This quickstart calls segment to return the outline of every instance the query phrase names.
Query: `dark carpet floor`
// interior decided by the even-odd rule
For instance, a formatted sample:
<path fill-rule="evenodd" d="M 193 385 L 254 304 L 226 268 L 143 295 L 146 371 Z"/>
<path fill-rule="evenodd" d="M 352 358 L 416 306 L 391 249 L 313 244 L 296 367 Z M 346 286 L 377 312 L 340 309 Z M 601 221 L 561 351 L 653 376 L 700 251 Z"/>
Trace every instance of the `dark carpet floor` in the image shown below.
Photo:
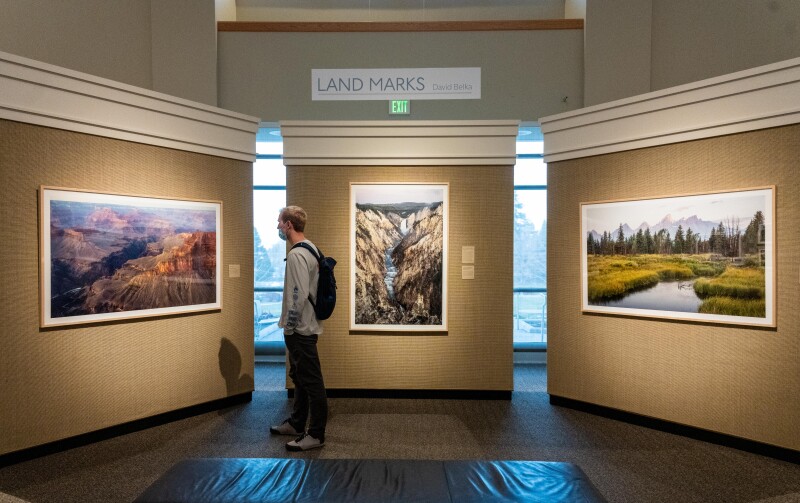
<path fill-rule="evenodd" d="M 252 402 L 133 433 L 10 466 L 0 469 L 0 491 L 33 502 L 129 502 L 175 463 L 189 457 L 270 457 L 422 459 L 484 459 L 562 461 L 577 463 L 609 502 L 742 502 L 781 503 L 800 502 L 800 466 L 799 465 L 548 404 L 545 365 L 515 364 L 515 389 L 512 401 L 401 399 L 330 399 L 330 415 L 325 448 L 299 455 L 285 452 L 286 437 L 270 437 L 267 427 L 287 417 L 291 406 L 284 388 L 284 364 L 257 363 Z"/>

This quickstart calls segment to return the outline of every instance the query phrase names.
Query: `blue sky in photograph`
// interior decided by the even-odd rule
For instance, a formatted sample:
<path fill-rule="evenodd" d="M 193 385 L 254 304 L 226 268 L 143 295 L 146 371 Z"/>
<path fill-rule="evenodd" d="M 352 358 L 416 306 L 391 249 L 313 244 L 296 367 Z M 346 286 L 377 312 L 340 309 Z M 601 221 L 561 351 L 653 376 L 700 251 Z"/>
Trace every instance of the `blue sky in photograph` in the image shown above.
<path fill-rule="evenodd" d="M 355 202 L 358 204 L 391 204 L 407 202 L 424 203 L 438 202 L 443 200 L 444 192 L 442 186 L 422 185 L 401 185 L 372 185 L 354 186 L 355 196 Z"/>
<path fill-rule="evenodd" d="M 604 203 L 585 207 L 586 211 L 587 229 L 603 230 L 614 229 L 621 223 L 634 228 L 645 222 L 650 226 L 657 224 L 667 215 L 671 215 L 674 220 L 696 216 L 705 221 L 720 222 L 730 218 L 739 218 L 742 225 L 747 225 L 757 211 L 766 212 L 766 191 L 744 191 L 746 192 L 725 193 L 643 200 Z"/>
<path fill-rule="evenodd" d="M 108 209 L 112 211 L 119 217 L 123 219 L 131 215 L 138 214 L 140 219 L 145 215 L 151 218 L 157 218 L 168 222 L 176 228 L 182 228 L 188 225 L 198 231 L 211 232 L 216 230 L 216 218 L 214 210 L 141 206 L 110 204 L 102 204 L 86 202 L 51 200 L 51 218 L 62 228 L 74 228 L 86 225 L 86 218 L 94 212 Z"/>

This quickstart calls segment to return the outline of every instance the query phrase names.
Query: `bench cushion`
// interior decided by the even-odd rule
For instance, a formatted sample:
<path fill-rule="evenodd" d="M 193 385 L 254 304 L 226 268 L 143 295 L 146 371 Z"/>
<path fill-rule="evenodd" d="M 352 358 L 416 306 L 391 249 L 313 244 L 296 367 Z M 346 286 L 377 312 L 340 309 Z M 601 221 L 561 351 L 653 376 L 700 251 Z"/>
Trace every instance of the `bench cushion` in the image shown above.
<path fill-rule="evenodd" d="M 140 503 L 189 502 L 328 502 L 332 501 L 361 502 L 404 502 L 413 501 L 442 502 L 576 502 L 605 502 L 578 466 L 570 463 L 526 461 L 479 461 L 380 460 L 334 459 L 219 458 L 187 459 L 175 465 L 143 492 L 136 501 Z"/>
<path fill-rule="evenodd" d="M 494 501 L 513 502 L 523 501 L 533 503 L 603 501 L 603 499 L 579 467 L 571 463 L 523 461 L 450 461 L 445 463 L 445 468 L 451 501 L 462 503 Z"/>
<path fill-rule="evenodd" d="M 294 501 L 311 503 L 336 500 L 350 502 L 401 501 L 449 501 L 446 479 L 441 463 L 436 461 L 387 460 L 330 459 L 321 460 L 309 460 L 309 469 L 300 493 Z"/>

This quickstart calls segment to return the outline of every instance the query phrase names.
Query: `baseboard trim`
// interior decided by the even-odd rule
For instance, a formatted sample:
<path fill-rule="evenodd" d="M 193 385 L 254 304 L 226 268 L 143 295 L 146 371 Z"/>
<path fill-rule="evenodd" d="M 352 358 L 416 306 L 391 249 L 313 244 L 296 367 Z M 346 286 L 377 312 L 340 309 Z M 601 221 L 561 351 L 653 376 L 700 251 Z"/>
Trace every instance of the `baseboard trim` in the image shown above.
<path fill-rule="evenodd" d="M 0 468 L 10 465 L 57 453 L 142 430 L 198 415 L 249 402 L 252 400 L 252 392 L 240 394 L 195 405 L 113 426 L 67 438 L 5 454 L 0 455 Z"/>
<path fill-rule="evenodd" d="M 800 451 L 717 432 L 642 415 L 551 394 L 548 399 L 551 405 L 565 407 L 624 422 L 715 444 L 733 448 L 793 463 L 800 464 Z"/>
<path fill-rule="evenodd" d="M 326 389 L 328 398 L 378 398 L 401 399 L 447 399 L 470 400 L 511 400 L 513 391 L 503 390 L 441 390 L 427 389 L 423 390 L 407 389 L 330 389 Z M 294 398 L 294 388 L 289 388 L 286 393 L 289 398 Z"/>

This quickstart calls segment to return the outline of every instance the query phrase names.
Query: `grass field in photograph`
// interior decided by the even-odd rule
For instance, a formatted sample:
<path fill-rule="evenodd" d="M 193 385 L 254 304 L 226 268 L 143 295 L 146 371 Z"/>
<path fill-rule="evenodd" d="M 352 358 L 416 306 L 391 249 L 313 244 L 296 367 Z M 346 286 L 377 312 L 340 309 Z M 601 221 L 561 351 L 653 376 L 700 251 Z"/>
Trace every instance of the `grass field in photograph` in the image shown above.
<path fill-rule="evenodd" d="M 640 254 L 636 255 L 591 255 L 587 256 L 588 288 L 588 302 L 597 304 L 607 300 L 624 298 L 628 294 L 654 286 L 662 281 L 692 281 L 695 294 L 703 301 L 698 312 L 710 314 L 757 317 L 765 317 L 765 269 L 745 260 L 742 265 L 734 265 L 730 260 L 715 258 L 711 254 L 691 255 L 674 255 Z"/>

